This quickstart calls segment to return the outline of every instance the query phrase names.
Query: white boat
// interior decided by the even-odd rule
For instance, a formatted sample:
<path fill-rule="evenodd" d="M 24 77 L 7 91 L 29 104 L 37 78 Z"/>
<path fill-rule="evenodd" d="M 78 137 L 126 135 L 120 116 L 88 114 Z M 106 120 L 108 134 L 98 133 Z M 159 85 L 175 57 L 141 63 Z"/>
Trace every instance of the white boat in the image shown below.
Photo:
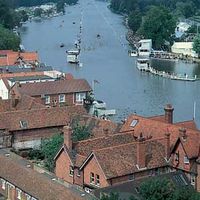
<path fill-rule="evenodd" d="M 129 56 L 133 57 L 137 57 L 138 56 L 138 52 L 135 50 L 130 50 L 128 51 L 129 55 Z"/>
<path fill-rule="evenodd" d="M 141 71 L 144 71 L 149 72 L 150 70 L 150 60 L 147 58 L 138 58 L 136 62 L 136 64 L 137 68 Z"/>
<path fill-rule="evenodd" d="M 79 63 L 79 59 L 78 58 L 80 51 L 78 50 L 71 50 L 66 52 L 67 54 L 67 62 L 70 63 Z"/>

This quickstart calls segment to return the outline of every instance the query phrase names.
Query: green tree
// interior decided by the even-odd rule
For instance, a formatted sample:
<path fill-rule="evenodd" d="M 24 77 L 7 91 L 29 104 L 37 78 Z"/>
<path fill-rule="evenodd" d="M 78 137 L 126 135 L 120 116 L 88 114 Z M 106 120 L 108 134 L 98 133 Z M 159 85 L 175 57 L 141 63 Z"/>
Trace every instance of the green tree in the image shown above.
<path fill-rule="evenodd" d="M 198 34 L 195 38 L 193 42 L 193 49 L 199 56 L 200 54 L 200 34 Z"/>
<path fill-rule="evenodd" d="M 174 192 L 174 187 L 168 179 L 152 179 L 143 183 L 140 187 L 140 193 L 143 199 L 144 198 L 146 200 L 172 200 L 173 190 Z"/>
<path fill-rule="evenodd" d="M 142 16 L 139 10 L 138 9 L 136 10 L 131 12 L 131 13 L 128 18 L 128 24 L 132 31 L 135 32 L 138 30 L 142 22 Z"/>
<path fill-rule="evenodd" d="M 55 135 L 52 138 L 43 140 L 41 144 L 41 153 L 44 157 L 44 160 L 45 166 L 49 171 L 53 172 L 55 167 L 54 157 L 61 147 L 64 141 L 63 136 L 59 134 Z"/>
<path fill-rule="evenodd" d="M 61 0 L 57 2 L 56 7 L 58 13 L 63 12 L 61 13 L 65 13 L 65 0 Z"/>
<path fill-rule="evenodd" d="M 159 49 L 163 47 L 166 41 L 170 41 L 170 38 L 173 33 L 174 33 L 176 25 L 176 21 L 172 14 L 171 14 L 169 10 L 163 7 L 158 6 L 154 6 L 152 7 L 151 7 L 144 18 L 144 22 L 141 27 L 141 34 L 147 39 L 152 39 L 153 45 L 154 48 L 158 48 Z"/>
<path fill-rule="evenodd" d="M 11 31 L 7 29 L 6 29 L 2 26 L 0 26 L 0 49 L 3 50 L 7 49 L 14 50 L 18 50 L 19 48 L 20 42 L 20 38 L 15 34 Z"/>
<path fill-rule="evenodd" d="M 91 133 L 90 134 L 90 130 L 88 126 L 86 125 L 81 125 L 76 119 L 72 124 L 73 135 L 72 136 L 73 142 L 75 142 L 87 139 L 89 138 Z"/>
<path fill-rule="evenodd" d="M 36 8 L 34 11 L 34 16 L 37 17 L 41 17 L 42 13 L 43 13 L 43 9 L 39 8 Z"/>
<path fill-rule="evenodd" d="M 121 200 L 119 198 L 119 194 L 117 193 L 112 193 L 112 192 L 108 195 L 104 195 L 103 193 L 103 197 L 102 195 L 101 200 Z"/>

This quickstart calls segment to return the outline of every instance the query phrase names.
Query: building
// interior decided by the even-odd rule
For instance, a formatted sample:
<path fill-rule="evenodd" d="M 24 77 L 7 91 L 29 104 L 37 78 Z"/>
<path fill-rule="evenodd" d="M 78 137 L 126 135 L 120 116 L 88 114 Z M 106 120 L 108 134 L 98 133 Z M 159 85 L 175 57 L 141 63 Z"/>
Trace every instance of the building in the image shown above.
<path fill-rule="evenodd" d="M 39 63 L 39 58 L 37 52 L 17 52 L 10 50 L 1 50 L 0 53 L 0 66 L 14 66 L 12 65 L 21 66 L 26 66 L 26 67 L 34 65 L 38 65 Z"/>
<path fill-rule="evenodd" d="M 148 117 L 143 117 L 136 115 L 132 115 L 128 117 L 128 118 L 122 127 L 121 131 L 134 132 L 134 136 L 139 136 L 142 130 L 144 137 L 148 136 L 154 138 L 158 138 L 163 137 L 166 133 L 170 133 L 170 159 L 171 165 L 174 169 L 181 170 L 185 173 L 193 186 L 200 192 L 200 165 L 199 160 L 200 153 L 199 155 L 200 143 L 200 132 L 197 128 L 194 120 L 185 121 L 176 123 L 173 122 L 173 108 L 171 105 L 167 105 L 164 110 L 165 110 L 165 114 L 160 116 Z"/>
<path fill-rule="evenodd" d="M 49 138 L 56 134 L 62 133 L 63 126 L 67 124 L 74 118 L 79 115 L 83 115 L 87 113 L 82 106 L 71 106 L 48 108 L 38 107 L 38 104 L 34 104 L 36 108 L 28 109 L 30 110 L 24 109 L 5 112 L 0 112 L 0 148 L 11 147 L 18 149 L 38 148 L 41 144 L 41 140 L 45 138 Z M 29 106 L 27 104 L 26 108 Z M 14 104 L 16 101 L 13 101 Z"/>
<path fill-rule="evenodd" d="M 0 192 L 6 199 L 13 200 L 57 200 L 55 199 L 64 200 L 75 200 L 94 199 L 94 197 L 72 186 L 68 187 L 60 182 L 53 176 L 51 174 L 39 173 L 32 168 L 34 168 L 33 164 L 26 160 L 8 151 L 4 150 L 0 150 L 0 161 L 1 165 L 0 170 Z"/>
<path fill-rule="evenodd" d="M 152 50 L 152 40 L 150 39 L 144 39 L 142 40 L 141 40 L 137 43 L 139 43 L 138 54 L 140 56 L 144 56 L 149 57 Z"/>
<path fill-rule="evenodd" d="M 169 141 L 168 135 L 158 139 L 153 139 L 149 137 L 145 138 L 141 134 L 139 137 L 135 137 L 133 133 L 124 132 L 112 134 L 101 137 L 86 140 L 75 143 L 72 142 L 72 129 L 67 125 L 64 129 L 64 145 L 57 154 L 55 158 L 56 163 L 55 174 L 61 179 L 67 182 L 78 185 L 85 188 L 89 191 L 101 187 L 105 187 L 117 184 L 131 180 L 153 175 L 157 173 L 165 173 L 171 170 L 169 166 L 168 155 L 169 151 L 168 147 Z"/>
<path fill-rule="evenodd" d="M 68 79 L 64 80 L 60 80 L 48 82 L 29 83 L 23 84 L 15 84 L 12 89 L 15 93 L 15 94 L 19 96 L 23 94 L 25 94 L 35 98 L 37 102 L 41 103 L 49 107 L 53 106 L 54 107 L 60 106 L 83 105 L 84 99 L 86 99 L 89 94 L 92 90 L 92 89 L 88 83 L 85 79 L 72 79 L 66 80 Z"/>
<path fill-rule="evenodd" d="M 177 172 L 173 172 L 159 175 L 150 177 L 141 178 L 136 180 L 132 180 L 121 184 L 119 184 L 112 186 L 107 187 L 98 189 L 94 191 L 94 195 L 98 198 L 100 199 L 103 195 L 108 196 L 112 193 L 116 193 L 118 194 L 120 199 L 126 200 L 130 200 L 131 197 L 135 197 L 135 199 L 140 200 L 144 199 L 141 197 L 140 190 L 140 186 L 147 181 L 157 179 L 155 178 L 161 179 L 165 179 L 169 180 L 172 185 L 177 188 L 185 188 L 187 187 L 192 189 L 192 187 L 188 179 L 183 172 L 179 171 L 175 171 Z"/>
<path fill-rule="evenodd" d="M 171 48 L 172 53 L 180 54 L 186 56 L 195 57 L 193 58 L 198 58 L 198 54 L 194 51 L 193 50 L 193 42 L 174 42 L 174 43 Z"/>

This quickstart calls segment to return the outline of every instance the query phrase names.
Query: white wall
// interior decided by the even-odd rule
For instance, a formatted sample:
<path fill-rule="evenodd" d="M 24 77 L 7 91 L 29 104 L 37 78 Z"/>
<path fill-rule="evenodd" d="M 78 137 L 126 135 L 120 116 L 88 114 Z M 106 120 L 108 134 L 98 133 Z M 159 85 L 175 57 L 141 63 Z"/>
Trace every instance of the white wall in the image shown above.
<path fill-rule="evenodd" d="M 2 79 L 0 79 L 0 97 L 3 99 L 8 99 L 9 97 L 9 92 Z"/>

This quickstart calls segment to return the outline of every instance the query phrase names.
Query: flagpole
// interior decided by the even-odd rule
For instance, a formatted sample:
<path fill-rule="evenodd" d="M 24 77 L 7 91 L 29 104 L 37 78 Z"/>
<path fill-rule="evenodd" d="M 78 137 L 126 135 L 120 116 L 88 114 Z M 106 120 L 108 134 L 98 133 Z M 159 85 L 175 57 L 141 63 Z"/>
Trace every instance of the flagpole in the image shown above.
<path fill-rule="evenodd" d="M 195 120 L 196 114 L 196 101 L 194 101 L 194 105 L 193 116 L 193 120 Z"/>

